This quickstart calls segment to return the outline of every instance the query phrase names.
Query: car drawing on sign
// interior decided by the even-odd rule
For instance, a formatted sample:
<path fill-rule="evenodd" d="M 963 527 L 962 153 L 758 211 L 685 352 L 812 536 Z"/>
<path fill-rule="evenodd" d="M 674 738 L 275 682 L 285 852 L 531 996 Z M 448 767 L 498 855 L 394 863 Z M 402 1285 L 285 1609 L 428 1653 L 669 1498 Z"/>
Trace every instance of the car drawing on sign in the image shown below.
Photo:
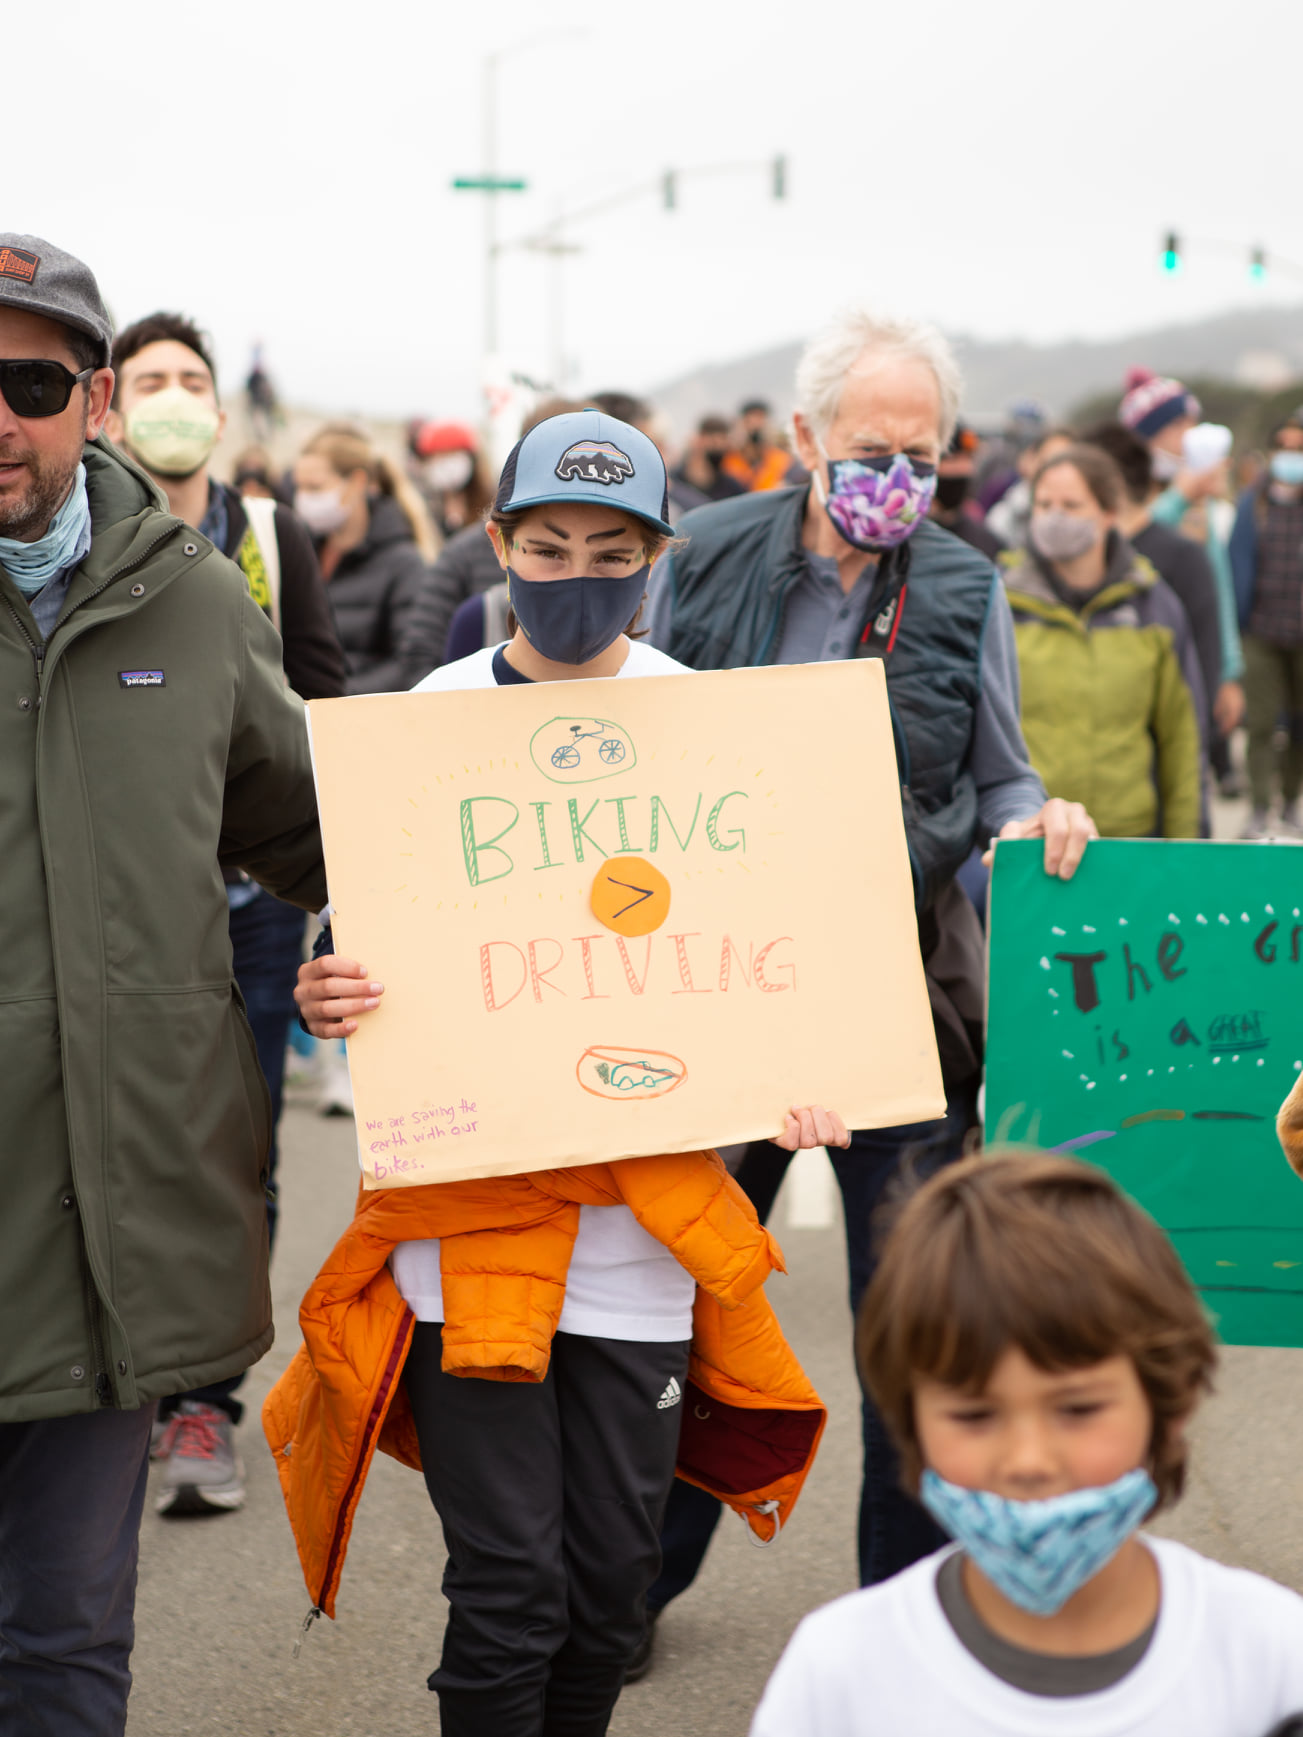
<path fill-rule="evenodd" d="M 585 1051 L 577 1063 L 576 1073 L 579 1084 L 592 1095 L 615 1101 L 642 1101 L 665 1096 L 680 1086 L 687 1077 L 687 1067 L 681 1059 L 667 1052 L 612 1046 L 594 1046 Z"/>

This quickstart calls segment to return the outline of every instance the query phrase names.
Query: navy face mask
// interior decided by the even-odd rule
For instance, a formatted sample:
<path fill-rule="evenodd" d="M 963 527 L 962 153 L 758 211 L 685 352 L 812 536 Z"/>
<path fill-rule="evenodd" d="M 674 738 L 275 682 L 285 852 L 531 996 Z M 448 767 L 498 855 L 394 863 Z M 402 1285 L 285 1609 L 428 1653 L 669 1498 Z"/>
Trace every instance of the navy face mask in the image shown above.
<path fill-rule="evenodd" d="M 624 577 L 600 575 L 529 581 L 507 567 L 510 605 L 526 638 L 540 655 L 554 662 L 574 666 L 589 662 L 614 643 L 632 620 L 642 600 L 651 566 L 646 565 Z"/>

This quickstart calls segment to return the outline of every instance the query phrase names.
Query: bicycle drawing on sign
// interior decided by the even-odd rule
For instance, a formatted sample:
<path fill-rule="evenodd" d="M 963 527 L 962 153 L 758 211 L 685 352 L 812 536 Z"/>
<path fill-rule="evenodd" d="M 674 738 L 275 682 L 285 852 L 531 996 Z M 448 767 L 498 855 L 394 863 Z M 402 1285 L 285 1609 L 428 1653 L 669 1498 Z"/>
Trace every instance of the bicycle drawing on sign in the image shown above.
<path fill-rule="evenodd" d="M 622 726 L 610 720 L 598 718 L 559 717 L 551 720 L 534 733 L 530 743 L 530 755 L 536 768 L 554 782 L 574 784 L 615 776 L 630 771 L 638 762 L 633 740 Z"/>

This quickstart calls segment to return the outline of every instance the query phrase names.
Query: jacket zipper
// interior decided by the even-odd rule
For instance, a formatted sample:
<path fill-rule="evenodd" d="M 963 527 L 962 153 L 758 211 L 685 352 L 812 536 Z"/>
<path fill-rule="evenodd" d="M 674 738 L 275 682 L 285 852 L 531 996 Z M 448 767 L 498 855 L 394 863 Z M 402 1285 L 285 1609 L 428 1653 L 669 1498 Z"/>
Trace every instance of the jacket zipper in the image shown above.
<path fill-rule="evenodd" d="M 321 1588 L 313 1610 L 319 1613 L 324 1606 L 343 1544 L 343 1537 L 351 1505 L 369 1459 L 372 1443 L 387 1409 L 388 1399 L 404 1360 L 408 1326 L 413 1318 L 413 1310 L 405 1306 L 375 1399 L 367 1420 L 357 1461 L 339 1507 L 339 1514 L 331 1544 Z"/>
<path fill-rule="evenodd" d="M 85 1230 L 79 1222 L 78 1229 L 81 1240 L 81 1260 L 86 1307 L 90 1331 L 92 1365 L 90 1375 L 97 1403 L 103 1407 L 113 1404 L 113 1394 L 103 1336 L 102 1311 L 85 1244 Z"/>
<path fill-rule="evenodd" d="M 33 657 L 38 687 L 38 707 L 40 700 L 40 689 L 43 671 L 45 649 L 43 644 L 39 645 L 34 641 L 26 626 L 18 614 L 9 598 L 5 597 L 6 607 L 23 636 Z"/>

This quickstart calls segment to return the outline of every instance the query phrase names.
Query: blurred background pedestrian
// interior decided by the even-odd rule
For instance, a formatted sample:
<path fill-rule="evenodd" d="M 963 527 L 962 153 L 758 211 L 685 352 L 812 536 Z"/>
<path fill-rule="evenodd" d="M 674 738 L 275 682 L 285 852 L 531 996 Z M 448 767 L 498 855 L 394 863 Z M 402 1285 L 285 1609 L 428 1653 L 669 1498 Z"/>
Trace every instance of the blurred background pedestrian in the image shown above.
<path fill-rule="evenodd" d="M 1049 794 L 1085 804 L 1104 837 L 1197 838 L 1201 829 L 1202 793 L 1199 715 L 1204 703 L 1202 681 L 1187 618 L 1177 598 L 1119 532 L 1127 491 L 1115 462 L 1096 446 L 1075 445 L 1046 460 L 1033 478 L 1028 547 L 1009 558 L 1002 571 L 1015 625 L 1022 699 L 1022 726 L 1030 757 Z"/>
<path fill-rule="evenodd" d="M 351 694 L 393 691 L 403 686 L 399 650 L 406 621 L 437 551 L 437 536 L 420 493 L 392 460 L 377 451 L 362 431 L 350 424 L 329 424 L 307 442 L 294 466 L 295 508 L 312 533 L 347 665 L 346 691 Z"/>
<path fill-rule="evenodd" d="M 1239 498 L 1230 547 L 1243 636 L 1247 706 L 1248 758 L 1251 812 L 1242 836 L 1252 840 L 1270 836 L 1303 837 L 1299 800 L 1303 779 L 1303 417 L 1296 416 L 1273 432 L 1266 475 Z M 1273 821 L 1272 808 L 1278 790 L 1282 806 Z M 1277 730 L 1283 730 L 1283 741 L 1277 746 Z"/>

